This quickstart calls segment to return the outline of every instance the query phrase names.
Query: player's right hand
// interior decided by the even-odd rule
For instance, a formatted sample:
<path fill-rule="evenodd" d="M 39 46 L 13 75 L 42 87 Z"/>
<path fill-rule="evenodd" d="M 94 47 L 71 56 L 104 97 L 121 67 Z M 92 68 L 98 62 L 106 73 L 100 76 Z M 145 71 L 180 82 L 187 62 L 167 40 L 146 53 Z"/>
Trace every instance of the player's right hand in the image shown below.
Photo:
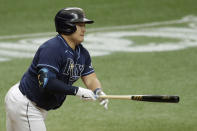
<path fill-rule="evenodd" d="M 77 93 L 75 93 L 77 94 L 75 95 L 80 97 L 80 99 L 85 100 L 96 100 L 96 96 L 95 95 L 91 90 L 80 87 L 79 88 Z"/>
<path fill-rule="evenodd" d="M 101 88 L 97 88 L 94 92 L 94 93 L 98 99 L 100 103 L 100 105 L 103 105 L 106 110 L 108 109 L 108 105 L 109 101 L 108 99 L 99 98 L 100 94 L 101 95 L 105 96 L 106 95 L 102 90 Z"/>

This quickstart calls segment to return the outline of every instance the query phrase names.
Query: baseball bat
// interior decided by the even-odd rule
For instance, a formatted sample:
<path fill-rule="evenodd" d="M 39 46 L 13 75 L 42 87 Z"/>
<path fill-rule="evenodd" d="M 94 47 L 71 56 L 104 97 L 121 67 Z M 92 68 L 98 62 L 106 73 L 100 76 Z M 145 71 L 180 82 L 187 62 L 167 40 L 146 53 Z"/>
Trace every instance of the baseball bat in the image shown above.
<path fill-rule="evenodd" d="M 178 103 L 179 101 L 179 96 L 171 95 L 102 95 L 100 96 L 99 97 L 99 98 L 112 99 L 128 100 L 142 101 L 151 102 L 158 102 L 173 103 Z"/>

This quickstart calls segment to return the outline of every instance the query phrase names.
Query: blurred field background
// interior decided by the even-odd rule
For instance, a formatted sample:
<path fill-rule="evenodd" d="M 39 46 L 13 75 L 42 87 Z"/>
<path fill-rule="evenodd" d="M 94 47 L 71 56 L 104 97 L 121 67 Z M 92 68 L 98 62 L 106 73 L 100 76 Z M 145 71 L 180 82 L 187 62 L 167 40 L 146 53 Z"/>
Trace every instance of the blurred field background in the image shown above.
<path fill-rule="evenodd" d="M 109 104 L 109 110 L 104 110 L 98 103 L 88 102 L 82 102 L 76 97 L 70 96 L 61 108 L 57 110 L 48 112 L 46 123 L 48 131 L 121 131 L 174 131 L 197 131 L 196 97 L 197 91 L 197 83 L 196 79 L 197 73 L 196 69 L 197 65 L 197 48 L 189 48 L 187 49 L 178 51 L 143 53 L 124 53 L 118 52 L 107 56 L 93 57 L 92 61 L 98 76 L 103 85 L 104 91 L 108 94 L 176 94 L 180 96 L 180 104 L 151 103 L 115 100 L 111 100 Z M 75 6 L 83 8 L 89 18 L 95 20 L 95 24 L 87 27 L 88 29 L 98 27 L 105 27 L 119 25 L 127 25 L 148 23 L 156 21 L 162 21 L 178 19 L 188 15 L 197 15 L 196 5 L 197 1 L 191 0 L 101 0 L 74 0 L 70 1 L 66 0 L 32 0 L 20 0 L 16 1 L 12 0 L 0 0 L 0 36 L 14 35 L 45 32 L 55 32 L 53 19 L 57 11 L 62 8 L 69 6 Z M 19 80 L 28 67 L 32 59 L 14 59 L 14 60 L 0 63 L 0 131 L 5 131 L 5 120 L 4 97 L 8 89 Z M 81 80 L 74 85 L 82 85 Z"/>

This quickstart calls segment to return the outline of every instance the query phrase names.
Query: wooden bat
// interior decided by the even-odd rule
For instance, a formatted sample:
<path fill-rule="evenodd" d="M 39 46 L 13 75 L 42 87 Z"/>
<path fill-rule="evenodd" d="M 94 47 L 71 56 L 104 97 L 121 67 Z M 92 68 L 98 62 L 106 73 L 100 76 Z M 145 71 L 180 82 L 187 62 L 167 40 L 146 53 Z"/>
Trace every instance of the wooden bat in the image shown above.
<path fill-rule="evenodd" d="M 128 100 L 144 101 L 151 102 L 158 102 L 173 103 L 178 103 L 179 101 L 179 96 L 165 95 L 102 95 L 100 96 L 99 97 L 99 98 L 112 99 Z"/>

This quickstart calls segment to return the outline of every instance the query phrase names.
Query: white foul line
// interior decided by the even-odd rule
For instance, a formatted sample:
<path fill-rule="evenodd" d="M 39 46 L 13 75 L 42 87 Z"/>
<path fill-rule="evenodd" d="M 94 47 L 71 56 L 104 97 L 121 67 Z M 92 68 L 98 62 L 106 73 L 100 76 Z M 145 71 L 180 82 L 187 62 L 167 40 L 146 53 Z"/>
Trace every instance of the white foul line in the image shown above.
<path fill-rule="evenodd" d="M 142 27 L 148 27 L 161 25 L 165 25 L 174 24 L 187 22 L 189 20 L 188 18 L 193 16 L 188 16 L 186 17 L 185 17 L 181 19 L 168 21 L 158 22 L 154 22 L 146 24 L 138 24 L 132 25 L 116 26 L 109 27 L 95 28 L 91 28 L 87 29 L 87 32 L 101 31 L 108 30 L 125 29 L 130 28 L 130 29 Z M 57 33 L 53 32 L 46 32 L 44 33 L 38 33 L 28 34 L 16 35 L 4 36 L 0 36 L 0 40 L 7 39 L 23 38 L 24 36 L 24 38 L 45 36 L 54 35 Z"/>

